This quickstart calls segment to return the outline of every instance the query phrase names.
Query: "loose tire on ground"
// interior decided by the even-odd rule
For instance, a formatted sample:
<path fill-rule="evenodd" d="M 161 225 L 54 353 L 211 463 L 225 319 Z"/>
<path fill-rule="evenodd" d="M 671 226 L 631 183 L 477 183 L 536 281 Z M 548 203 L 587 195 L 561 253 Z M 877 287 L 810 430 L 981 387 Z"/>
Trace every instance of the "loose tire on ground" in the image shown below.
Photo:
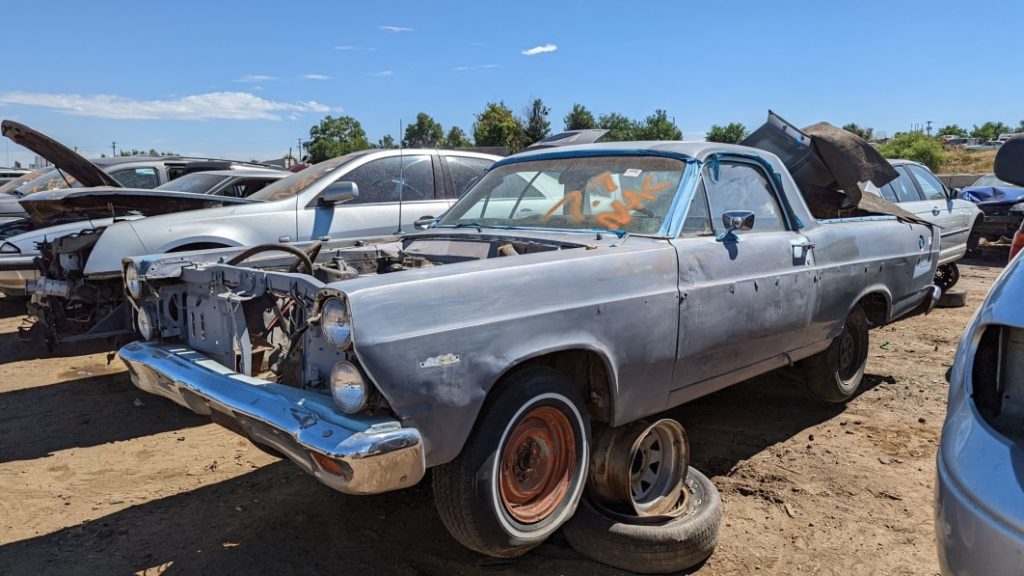
<path fill-rule="evenodd" d="M 561 373 L 549 367 L 526 367 L 511 374 L 491 393 L 461 454 L 453 461 L 433 469 L 433 488 L 436 506 L 443 523 L 455 539 L 468 548 L 489 556 L 507 558 L 519 556 L 541 543 L 573 515 L 583 493 L 590 456 L 590 421 L 580 394 Z"/>
<path fill-rule="evenodd" d="M 943 293 L 936 305 L 938 308 L 951 308 L 962 307 L 966 305 L 966 291 L 962 290 L 958 290 L 954 291 L 947 291 Z"/>
<path fill-rule="evenodd" d="M 827 349 L 802 361 L 806 382 L 812 393 L 826 401 L 834 403 L 843 403 L 851 398 L 861 383 L 868 355 L 868 324 L 864 311 L 858 306 L 851 311 L 845 322 L 842 333 L 836 337 Z"/>
<path fill-rule="evenodd" d="M 689 467 L 685 488 L 689 500 L 686 511 L 678 517 L 655 524 L 635 522 L 599 507 L 586 498 L 581 503 L 574 516 L 562 530 L 572 547 L 588 558 L 619 569 L 642 573 L 674 573 L 698 565 L 709 557 L 717 544 L 722 515 L 722 503 L 717 490 L 710 480 L 693 467 Z"/>

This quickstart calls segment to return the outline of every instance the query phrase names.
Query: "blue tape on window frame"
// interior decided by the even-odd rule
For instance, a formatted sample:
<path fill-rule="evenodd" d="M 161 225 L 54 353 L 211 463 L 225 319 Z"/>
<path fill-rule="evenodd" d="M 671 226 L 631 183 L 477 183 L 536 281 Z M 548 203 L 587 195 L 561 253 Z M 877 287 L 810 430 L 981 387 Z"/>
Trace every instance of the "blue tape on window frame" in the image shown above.
<path fill-rule="evenodd" d="M 697 187 L 696 184 L 699 179 L 701 162 L 692 158 L 687 161 L 686 168 L 658 235 L 667 238 L 678 238 L 685 220 L 686 213 L 692 201 L 693 196 Z"/>

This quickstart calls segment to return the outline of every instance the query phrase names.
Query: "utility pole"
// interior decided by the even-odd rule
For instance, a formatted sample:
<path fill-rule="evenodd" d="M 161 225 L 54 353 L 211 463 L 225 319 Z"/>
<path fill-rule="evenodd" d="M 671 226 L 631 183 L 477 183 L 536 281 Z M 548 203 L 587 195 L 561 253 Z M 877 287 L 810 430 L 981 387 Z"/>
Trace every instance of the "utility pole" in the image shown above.
<path fill-rule="evenodd" d="M 927 126 L 926 130 L 927 134 L 929 137 L 931 136 L 932 128 L 933 121 L 929 120 L 926 121 Z"/>
<path fill-rule="evenodd" d="M 297 138 L 298 144 L 298 149 L 297 147 L 298 157 L 297 161 L 301 162 L 302 160 L 302 153 L 303 143 L 301 138 Z"/>
<path fill-rule="evenodd" d="M 112 157 L 115 156 L 116 156 L 116 141 L 112 141 L 111 147 L 112 151 Z"/>

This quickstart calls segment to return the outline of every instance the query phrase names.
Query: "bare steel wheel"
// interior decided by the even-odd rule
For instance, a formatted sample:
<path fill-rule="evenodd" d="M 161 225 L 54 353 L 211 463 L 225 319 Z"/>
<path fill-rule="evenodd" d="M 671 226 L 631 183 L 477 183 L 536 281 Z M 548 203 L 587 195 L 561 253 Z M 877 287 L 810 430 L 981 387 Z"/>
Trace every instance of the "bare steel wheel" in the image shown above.
<path fill-rule="evenodd" d="M 827 349 L 806 359 L 802 363 L 808 387 L 816 395 L 826 401 L 836 403 L 845 402 L 851 398 L 858 388 L 863 377 L 868 355 L 869 327 L 865 314 L 860 306 L 856 306 L 849 314 L 839 334 Z"/>
<path fill-rule="evenodd" d="M 944 293 L 954 286 L 959 281 L 959 273 L 958 266 L 954 263 L 938 266 L 934 279 L 935 283 Z"/>
<path fill-rule="evenodd" d="M 534 366 L 520 369 L 507 376 L 490 394 L 462 451 L 453 461 L 434 467 L 433 490 L 439 515 L 452 536 L 462 544 L 481 553 L 497 557 L 515 557 L 540 544 L 573 515 L 584 490 L 590 453 L 590 424 L 582 397 L 560 372 L 546 367 Z"/>
<path fill-rule="evenodd" d="M 569 489 L 576 458 L 573 429 L 566 415 L 558 409 L 548 406 L 541 406 L 524 415 L 511 431 L 502 452 L 500 463 L 499 493 L 506 510 L 513 518 L 524 523 L 531 523 L 548 516 L 564 498 Z"/>
<path fill-rule="evenodd" d="M 606 429 L 596 438 L 589 486 L 594 497 L 604 505 L 624 509 L 626 513 L 639 516 L 657 516 L 669 513 L 679 505 L 688 464 L 688 445 L 684 428 L 673 419 L 663 419 L 653 423 L 643 421 L 616 428 Z"/>

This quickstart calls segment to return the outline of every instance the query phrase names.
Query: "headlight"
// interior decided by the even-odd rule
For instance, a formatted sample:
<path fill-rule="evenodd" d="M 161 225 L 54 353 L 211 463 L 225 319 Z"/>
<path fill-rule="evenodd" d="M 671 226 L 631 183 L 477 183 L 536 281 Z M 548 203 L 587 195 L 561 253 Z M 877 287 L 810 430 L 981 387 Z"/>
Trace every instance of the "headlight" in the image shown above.
<path fill-rule="evenodd" d="M 132 298 L 137 300 L 141 297 L 142 293 L 141 283 L 137 267 L 134 263 L 129 263 L 126 267 L 124 273 L 124 280 L 126 289 L 128 293 Z"/>
<path fill-rule="evenodd" d="M 358 368 L 353 363 L 342 361 L 335 364 L 331 374 L 331 389 L 332 395 L 338 407 L 345 413 L 352 414 L 360 411 L 365 407 L 367 399 L 367 386 Z"/>
<path fill-rule="evenodd" d="M 137 325 L 139 333 L 142 335 L 143 339 L 147 341 L 151 340 L 153 336 L 154 326 L 148 311 L 145 307 L 139 307 L 137 314 Z"/>
<path fill-rule="evenodd" d="M 1024 202 L 1020 202 L 1011 206 L 1009 210 L 1011 212 L 1015 212 L 1017 213 L 1024 212 Z M 0 249 L 1 252 L 3 250 L 1 249 Z"/>
<path fill-rule="evenodd" d="M 13 244 L 9 242 L 3 242 L 0 246 L 0 254 L 20 254 L 21 252 L 19 248 Z"/>
<path fill-rule="evenodd" d="M 352 332 L 351 327 L 351 322 L 346 304 L 340 298 L 332 297 L 324 301 L 321 311 L 321 325 L 324 337 L 333 346 L 340 349 L 348 347 L 351 343 Z"/>

